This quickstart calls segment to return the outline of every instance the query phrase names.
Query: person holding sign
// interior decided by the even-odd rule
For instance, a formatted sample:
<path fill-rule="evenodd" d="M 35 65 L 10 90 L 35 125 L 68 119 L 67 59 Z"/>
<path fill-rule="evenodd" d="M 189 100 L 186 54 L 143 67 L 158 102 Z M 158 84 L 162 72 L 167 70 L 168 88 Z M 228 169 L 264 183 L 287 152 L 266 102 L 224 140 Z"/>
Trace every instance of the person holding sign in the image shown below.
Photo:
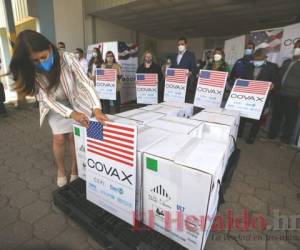
<path fill-rule="evenodd" d="M 236 61 L 230 73 L 229 80 L 230 78 L 230 84 L 232 87 L 236 79 L 241 78 L 241 77 L 244 73 L 245 67 L 249 64 L 253 63 L 253 56 L 255 49 L 255 45 L 254 43 L 249 41 L 246 46 L 244 52 L 244 56 Z"/>
<path fill-rule="evenodd" d="M 244 72 L 241 77 L 243 79 L 263 81 L 267 82 L 271 82 L 272 84 L 270 88 L 272 90 L 269 94 L 264 106 L 263 110 L 269 105 L 270 97 L 277 88 L 279 83 L 279 70 L 277 65 L 266 60 L 267 56 L 266 55 L 266 51 L 263 49 L 257 49 L 254 54 L 253 64 L 246 65 Z M 257 120 L 245 118 L 241 118 L 239 129 L 239 137 L 242 137 L 246 122 L 251 122 L 251 129 L 246 141 L 249 144 L 253 144 L 259 131 L 261 123 L 261 118 Z"/>
<path fill-rule="evenodd" d="M 196 61 L 194 53 L 190 51 L 187 49 L 188 45 L 187 39 L 184 37 L 180 37 L 177 41 L 178 50 L 178 54 L 172 58 L 172 61 L 171 68 L 187 69 L 189 78 L 188 79 L 185 101 L 186 102 L 192 103 L 194 98 L 196 86 L 195 78 L 196 72 Z"/>
<path fill-rule="evenodd" d="M 118 113 L 120 112 L 121 100 L 120 94 L 121 88 L 120 80 L 121 78 L 121 67 L 116 61 L 114 53 L 111 51 L 107 51 L 104 64 L 102 64 L 101 68 L 104 69 L 115 69 L 117 72 L 117 79 L 116 96 L 116 100 L 113 101 L 113 105 L 115 109 L 115 112 Z M 110 113 L 110 100 L 101 100 L 102 105 L 105 113 Z"/>
<path fill-rule="evenodd" d="M 94 116 L 99 122 L 104 123 L 109 119 L 102 113 L 100 101 L 99 101 L 92 81 L 87 77 L 78 61 L 72 53 L 60 51 L 44 36 L 37 32 L 29 30 L 25 30 L 18 34 L 12 58 L 10 64 L 10 70 L 15 81 L 15 87 L 17 91 L 27 95 L 37 95 L 39 101 L 40 113 L 40 126 L 47 116 L 53 134 L 53 150 L 55 159 L 58 169 L 57 185 L 61 187 L 67 183 L 67 178 L 65 172 L 64 156 L 65 156 L 66 143 L 69 141 L 71 157 L 71 175 L 70 182 L 78 178 L 77 173 L 76 158 L 72 126 L 75 121 L 85 127 L 89 125 L 89 117 Z"/>
<path fill-rule="evenodd" d="M 204 69 L 209 70 L 220 71 L 229 72 L 230 70 L 229 66 L 228 65 L 225 60 L 225 54 L 222 48 L 216 48 L 213 53 L 213 58 L 212 62 L 209 62 L 204 68 Z"/>
<path fill-rule="evenodd" d="M 88 68 L 88 75 L 94 82 L 95 80 L 95 72 L 97 68 L 101 68 L 101 66 L 103 63 L 102 53 L 101 52 L 99 48 L 93 48 L 92 56 L 90 60 L 89 59 Z"/>
<path fill-rule="evenodd" d="M 142 58 L 142 62 L 143 62 L 138 68 L 136 73 L 150 73 L 157 74 L 158 76 L 158 102 L 162 102 L 163 101 L 163 97 L 164 87 L 162 82 L 163 76 L 161 69 L 161 68 L 154 60 L 153 54 L 150 50 L 146 50 L 143 55 Z"/>

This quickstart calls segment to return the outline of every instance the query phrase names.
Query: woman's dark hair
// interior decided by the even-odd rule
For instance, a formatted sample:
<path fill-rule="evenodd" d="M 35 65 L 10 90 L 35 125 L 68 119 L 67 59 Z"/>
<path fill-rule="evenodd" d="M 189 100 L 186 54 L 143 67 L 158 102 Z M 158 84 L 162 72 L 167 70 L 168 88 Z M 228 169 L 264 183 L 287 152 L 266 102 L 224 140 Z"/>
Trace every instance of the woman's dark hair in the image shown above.
<path fill-rule="evenodd" d="M 37 70 L 31 58 L 31 52 L 39 52 L 47 50 L 51 47 L 53 52 L 54 60 L 54 65 L 49 73 L 45 72 L 38 72 L 45 75 L 48 80 L 47 92 L 48 92 L 59 84 L 60 78 L 61 69 L 60 64 L 60 57 L 56 47 L 52 44 L 49 40 L 39 33 L 31 30 L 24 30 L 17 37 L 12 58 L 9 67 L 15 81 L 15 89 L 19 92 L 29 95 L 36 94 L 36 76 Z"/>
<path fill-rule="evenodd" d="M 96 68 L 101 68 L 101 64 L 102 65 L 104 61 L 103 60 L 101 50 L 100 52 L 99 48 L 95 47 L 94 49 L 93 47 L 93 51 L 96 51 L 97 55 L 96 57 L 93 57 L 93 55 L 89 61 L 88 68 L 88 72 L 91 73 L 92 69 L 93 62 L 94 63 L 96 64 Z"/>
<path fill-rule="evenodd" d="M 109 63 L 107 61 L 107 57 L 108 55 L 112 55 L 113 59 L 113 63 L 116 63 L 116 61 L 114 53 L 111 51 L 107 51 L 106 53 L 105 60 L 105 64 Z"/>
<path fill-rule="evenodd" d="M 223 48 L 215 48 L 213 54 L 213 56 L 216 52 L 220 52 L 222 56 L 222 60 L 225 61 L 225 54 Z"/>

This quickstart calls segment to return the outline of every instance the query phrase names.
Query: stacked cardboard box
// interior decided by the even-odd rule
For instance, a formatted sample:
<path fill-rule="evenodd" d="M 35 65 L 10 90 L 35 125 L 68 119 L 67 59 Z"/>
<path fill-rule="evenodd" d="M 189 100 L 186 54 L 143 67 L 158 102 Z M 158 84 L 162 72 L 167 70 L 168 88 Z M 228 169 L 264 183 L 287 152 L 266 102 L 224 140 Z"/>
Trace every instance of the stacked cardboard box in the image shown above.
<path fill-rule="evenodd" d="M 136 219 L 141 220 L 147 225 L 151 226 L 159 232 L 189 249 L 203 249 L 213 221 L 217 211 L 220 185 L 228 159 L 234 149 L 234 142 L 236 138 L 239 124 L 239 113 L 222 109 L 207 109 L 193 116 L 193 106 L 189 104 L 162 103 L 157 105 L 151 105 L 141 108 L 120 113 L 109 117 L 110 121 L 136 126 L 138 131 L 137 146 L 136 199 Z M 78 166 L 84 162 L 81 149 L 82 142 L 86 138 L 75 136 Z M 171 229 L 168 224 L 168 219 L 182 220 L 182 228 L 176 228 L 176 223 L 171 223 Z M 80 134 L 86 134 L 86 129 L 74 124 L 74 135 L 80 127 Z M 191 220 L 191 216 L 196 216 L 198 220 Z M 179 214 L 180 218 L 173 218 Z"/>
<path fill-rule="evenodd" d="M 151 146 L 144 152 L 143 163 L 143 197 L 144 223 L 169 238 L 189 249 L 203 249 L 205 240 L 208 234 L 206 234 L 217 211 L 220 176 L 220 170 L 222 170 L 226 147 L 224 144 L 192 137 L 185 135 L 171 135 L 166 138 Z"/>

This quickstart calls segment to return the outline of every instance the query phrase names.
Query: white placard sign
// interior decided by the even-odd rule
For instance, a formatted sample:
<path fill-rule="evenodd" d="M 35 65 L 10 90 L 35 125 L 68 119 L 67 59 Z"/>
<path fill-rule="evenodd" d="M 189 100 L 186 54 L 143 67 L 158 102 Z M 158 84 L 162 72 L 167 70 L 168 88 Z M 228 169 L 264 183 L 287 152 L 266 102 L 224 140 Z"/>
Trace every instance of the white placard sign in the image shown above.
<path fill-rule="evenodd" d="M 100 98 L 100 99 L 107 100 L 116 100 L 116 96 L 117 74 L 116 69 L 96 69 L 96 90 Z"/>
<path fill-rule="evenodd" d="M 158 102 L 158 76 L 157 74 L 147 73 L 138 73 L 140 74 L 136 74 L 136 82 L 137 102 L 139 104 L 157 104 Z"/>
<path fill-rule="evenodd" d="M 295 42 L 300 39 L 300 23 L 295 24 L 291 25 L 290 25 L 283 28 L 283 35 L 281 44 L 280 53 L 278 59 L 278 64 L 281 65 L 283 61 L 292 57 L 293 56 L 292 54 Z"/>
<path fill-rule="evenodd" d="M 245 42 L 246 38 L 245 35 L 243 35 L 231 39 L 225 40 L 224 50 L 226 57 L 226 62 L 231 66 L 233 66 L 238 59 L 242 58 L 244 54 Z"/>
<path fill-rule="evenodd" d="M 167 102 L 178 102 L 183 103 L 185 102 L 185 98 L 187 86 L 188 74 L 188 70 L 186 69 L 171 68 L 167 68 L 166 71 L 165 84 L 164 97 L 164 101 Z"/>
<path fill-rule="evenodd" d="M 194 105 L 198 107 L 205 108 L 211 108 L 220 107 L 226 84 L 228 73 L 226 72 L 218 71 L 204 70 L 200 70 L 196 92 L 195 94 Z"/>
<path fill-rule="evenodd" d="M 87 129 L 86 146 L 87 165 L 86 174 L 86 181 L 87 199 L 93 203 L 130 224 L 134 226 L 134 216 L 136 211 L 135 202 L 136 197 L 137 145 L 137 127 L 111 122 L 107 122 L 105 126 L 96 121 L 91 120 Z"/>
<path fill-rule="evenodd" d="M 240 111 L 241 116 L 244 117 L 259 120 L 261 116 L 271 85 L 271 82 L 251 80 L 237 79 L 233 87 L 229 97 L 226 104 L 225 108 L 231 110 L 235 110 Z"/>

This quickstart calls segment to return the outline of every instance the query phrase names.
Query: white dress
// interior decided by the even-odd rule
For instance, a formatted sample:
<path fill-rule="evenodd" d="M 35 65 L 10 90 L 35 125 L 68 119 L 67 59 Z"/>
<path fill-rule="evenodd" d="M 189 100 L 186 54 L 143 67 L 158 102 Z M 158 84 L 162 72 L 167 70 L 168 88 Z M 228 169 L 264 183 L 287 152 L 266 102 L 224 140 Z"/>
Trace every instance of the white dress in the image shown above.
<path fill-rule="evenodd" d="M 69 118 L 65 118 L 59 114 L 52 110 L 50 110 L 48 114 L 48 121 L 54 135 L 59 134 L 63 134 L 72 133 L 73 129 L 73 126 L 72 126 L 75 121 L 74 120 Z M 66 96 L 60 84 L 54 93 L 55 99 L 62 104 L 68 107 L 72 107 L 71 106 Z"/>

